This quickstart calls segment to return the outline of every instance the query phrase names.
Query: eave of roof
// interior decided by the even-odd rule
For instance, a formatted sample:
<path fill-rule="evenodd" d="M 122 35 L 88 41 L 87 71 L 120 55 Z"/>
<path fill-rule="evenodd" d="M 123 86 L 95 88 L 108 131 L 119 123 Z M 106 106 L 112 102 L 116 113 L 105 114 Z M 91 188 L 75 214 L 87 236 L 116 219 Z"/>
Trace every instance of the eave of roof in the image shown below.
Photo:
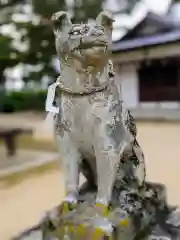
<path fill-rule="evenodd" d="M 175 42 L 180 41 L 180 29 L 178 30 L 174 30 L 170 32 L 166 33 L 157 34 L 152 36 L 148 36 L 139 38 L 137 38 L 130 40 L 123 40 L 118 42 L 114 42 L 112 45 L 112 49 L 111 47 L 113 53 L 117 53 L 123 51 L 128 51 L 137 49 L 142 48 L 154 46 L 164 44 L 171 43 Z"/>
<path fill-rule="evenodd" d="M 137 23 L 132 29 L 128 29 L 130 30 L 120 39 L 119 40 L 119 41 L 126 40 L 127 40 L 129 36 L 132 36 L 130 35 L 144 24 L 144 22 L 149 21 L 153 23 L 151 24 L 155 23 L 155 24 L 160 26 L 164 28 L 174 29 L 177 27 L 173 25 L 171 21 L 165 17 L 160 16 L 152 12 L 147 12 L 147 14 L 140 20 L 142 21 L 137 22 Z"/>

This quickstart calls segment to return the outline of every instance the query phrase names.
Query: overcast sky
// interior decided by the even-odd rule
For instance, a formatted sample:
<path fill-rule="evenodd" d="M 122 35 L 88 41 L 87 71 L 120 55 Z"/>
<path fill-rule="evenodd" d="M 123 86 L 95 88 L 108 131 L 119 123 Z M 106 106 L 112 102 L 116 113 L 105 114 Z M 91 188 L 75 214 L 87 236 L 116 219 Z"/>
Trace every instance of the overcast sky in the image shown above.
<path fill-rule="evenodd" d="M 171 0 L 140 0 L 141 4 L 145 4 L 149 9 L 150 10 L 151 10 L 157 13 L 163 14 L 167 11 L 169 4 L 173 1 Z M 119 3 L 120 5 L 121 0 L 107 0 L 107 5 L 106 7 L 110 10 L 117 10 L 119 7 Z M 73 0 L 69 0 L 67 1 L 71 1 Z"/>
<path fill-rule="evenodd" d="M 150 9 L 154 11 L 155 12 L 162 14 L 166 12 L 170 3 L 171 3 L 171 0 L 144 0 L 144 1 Z"/>

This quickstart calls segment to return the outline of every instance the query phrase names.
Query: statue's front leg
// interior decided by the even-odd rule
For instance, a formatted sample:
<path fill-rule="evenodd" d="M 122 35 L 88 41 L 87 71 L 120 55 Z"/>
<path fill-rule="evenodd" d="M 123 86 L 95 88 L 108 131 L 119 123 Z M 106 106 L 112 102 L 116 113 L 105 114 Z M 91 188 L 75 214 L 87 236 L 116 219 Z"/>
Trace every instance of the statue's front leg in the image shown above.
<path fill-rule="evenodd" d="M 113 189 L 116 176 L 117 172 L 117 166 L 119 166 L 121 153 L 119 153 L 116 148 L 115 150 L 114 144 L 111 138 L 112 137 L 106 136 L 102 137 L 102 134 L 101 137 L 101 141 L 100 139 L 96 142 L 95 151 L 96 158 L 97 172 L 97 176 L 98 188 L 96 202 L 97 204 L 101 204 L 108 207 L 109 203 L 111 202 Z M 126 142 L 122 141 L 121 145 L 120 150 L 123 154 L 123 152 L 126 146 Z"/>
<path fill-rule="evenodd" d="M 100 230 L 104 234 L 111 236 L 113 231 L 113 224 L 111 223 L 110 216 L 109 204 L 111 201 L 113 196 L 112 195 L 118 167 L 120 163 L 120 160 L 125 150 L 129 144 L 130 139 L 124 128 L 122 123 L 120 121 L 115 128 L 116 131 L 109 131 L 111 126 L 107 124 L 99 119 L 99 127 L 97 123 L 94 133 L 94 147 L 96 159 L 97 173 L 97 182 L 98 188 L 94 210 L 94 211 L 98 213 L 92 222 L 92 225 L 95 225 L 97 235 Z M 122 224 L 127 224 L 126 218 L 124 222 L 119 223 Z M 116 135 L 118 131 L 119 135 Z"/>
<path fill-rule="evenodd" d="M 60 149 L 60 151 L 62 158 L 62 162 L 64 175 L 65 183 L 65 194 L 66 192 L 65 202 L 69 203 L 70 204 L 76 204 L 78 199 L 78 195 L 79 177 L 79 171 L 81 160 L 81 156 L 75 143 L 71 138 L 69 135 L 69 133 L 64 131 L 63 136 L 57 136 L 58 140 Z"/>

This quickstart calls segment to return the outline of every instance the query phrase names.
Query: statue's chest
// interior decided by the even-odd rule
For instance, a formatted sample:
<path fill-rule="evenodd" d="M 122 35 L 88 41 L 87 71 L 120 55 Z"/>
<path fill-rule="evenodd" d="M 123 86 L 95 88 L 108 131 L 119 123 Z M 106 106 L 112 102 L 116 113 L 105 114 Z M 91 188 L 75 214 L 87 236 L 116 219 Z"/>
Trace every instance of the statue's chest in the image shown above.
<path fill-rule="evenodd" d="M 86 97 L 76 97 L 65 95 L 62 94 L 61 99 L 61 108 L 60 112 L 61 124 L 62 131 L 66 131 L 75 141 L 79 146 L 79 147 L 83 149 L 87 149 L 87 151 L 91 151 L 92 147 L 93 138 L 92 133 L 92 122 L 91 109 L 91 105 Z"/>

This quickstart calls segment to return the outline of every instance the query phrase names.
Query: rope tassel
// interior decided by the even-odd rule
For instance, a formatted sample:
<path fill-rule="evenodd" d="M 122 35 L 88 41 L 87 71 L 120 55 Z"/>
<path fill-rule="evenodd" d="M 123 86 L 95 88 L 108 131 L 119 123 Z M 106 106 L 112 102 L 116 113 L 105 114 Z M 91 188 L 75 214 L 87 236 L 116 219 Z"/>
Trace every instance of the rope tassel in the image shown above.
<path fill-rule="evenodd" d="M 55 114 L 59 113 L 59 108 L 54 106 L 53 107 L 53 103 L 55 98 L 56 87 L 57 87 L 59 83 L 57 82 L 54 83 L 48 87 L 48 91 L 47 95 L 45 108 L 47 112 L 55 113 Z"/>

